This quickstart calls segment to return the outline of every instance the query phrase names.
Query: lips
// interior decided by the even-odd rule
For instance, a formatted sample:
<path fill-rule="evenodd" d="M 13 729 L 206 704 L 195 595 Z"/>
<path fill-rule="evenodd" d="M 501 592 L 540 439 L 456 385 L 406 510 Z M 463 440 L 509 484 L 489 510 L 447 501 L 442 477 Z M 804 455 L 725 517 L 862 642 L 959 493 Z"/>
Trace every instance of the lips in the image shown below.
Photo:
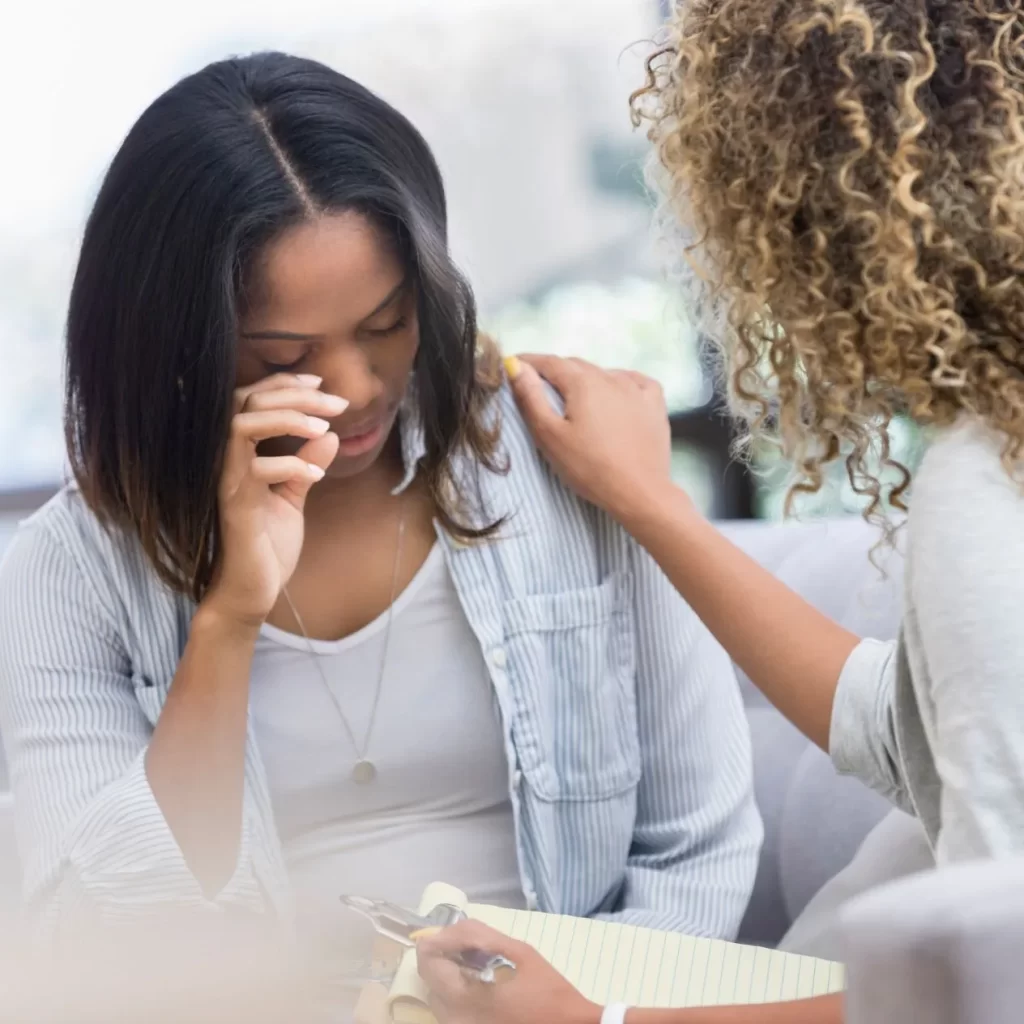
<path fill-rule="evenodd" d="M 355 458 L 366 454 L 378 446 L 381 441 L 385 428 L 385 420 L 378 420 L 371 423 L 360 424 L 343 434 L 339 434 L 339 456 L 346 458 Z"/>
<path fill-rule="evenodd" d="M 343 434 L 338 435 L 341 441 L 349 441 L 356 440 L 378 431 L 382 425 L 381 419 L 360 424 L 350 429 Z"/>

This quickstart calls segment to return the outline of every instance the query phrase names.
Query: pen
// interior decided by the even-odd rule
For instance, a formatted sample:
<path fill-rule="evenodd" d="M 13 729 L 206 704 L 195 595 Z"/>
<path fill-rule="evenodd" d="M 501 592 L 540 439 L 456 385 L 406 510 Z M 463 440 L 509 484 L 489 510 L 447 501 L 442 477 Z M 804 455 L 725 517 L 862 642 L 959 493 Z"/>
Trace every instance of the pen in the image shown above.
<path fill-rule="evenodd" d="M 465 919 L 466 915 L 459 908 L 446 904 L 436 906 L 426 918 L 389 902 L 352 896 L 341 896 L 341 903 L 368 919 L 379 934 L 407 948 L 415 948 L 417 940 L 443 927 Z M 515 971 L 516 965 L 506 957 L 475 949 L 468 949 L 447 958 L 485 983 L 494 983 L 500 971 Z"/>
<path fill-rule="evenodd" d="M 476 949 L 467 949 L 455 954 L 448 955 L 446 959 L 475 974 L 480 981 L 490 984 L 496 982 L 498 972 L 502 970 L 515 971 L 515 964 L 503 956 Z M 424 938 L 441 930 L 440 926 L 431 926 L 412 933 L 409 937 L 413 944 Z"/>

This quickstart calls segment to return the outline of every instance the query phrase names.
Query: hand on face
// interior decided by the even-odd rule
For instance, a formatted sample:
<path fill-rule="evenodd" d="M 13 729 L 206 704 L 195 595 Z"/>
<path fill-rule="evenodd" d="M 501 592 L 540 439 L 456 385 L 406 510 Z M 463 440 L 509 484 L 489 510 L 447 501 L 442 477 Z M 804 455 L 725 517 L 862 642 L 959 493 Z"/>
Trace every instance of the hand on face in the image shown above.
<path fill-rule="evenodd" d="M 239 328 L 238 379 L 244 386 L 271 374 L 308 372 L 321 378 L 325 389 L 348 400 L 349 406 L 343 417 L 333 412 L 332 429 L 339 437 L 336 458 L 326 469 L 332 480 L 352 479 L 372 466 L 385 448 L 410 379 L 419 346 L 417 293 L 395 248 L 375 226 L 363 216 L 351 210 L 296 224 L 268 245 L 254 270 Z M 299 442 L 295 436 L 280 436 L 261 446 L 263 454 L 294 455 Z"/>
<path fill-rule="evenodd" d="M 338 452 L 339 439 L 330 429 L 328 419 L 340 415 L 348 405 L 344 399 L 321 392 L 319 378 L 279 373 L 235 392 L 235 409 L 219 487 L 219 501 L 222 554 L 217 576 L 204 602 L 233 620 L 258 624 L 269 614 L 296 566 L 303 543 L 303 510 L 310 488 L 322 478 Z M 265 440 L 286 435 L 304 440 L 295 454 L 271 456 L 258 454 L 257 446 Z"/>
<path fill-rule="evenodd" d="M 431 991 L 431 1004 L 440 1024 L 535 1024 L 544 1020 L 559 1024 L 598 1024 L 602 1011 L 582 996 L 530 946 L 511 939 L 478 922 L 468 921 L 439 931 L 421 940 L 417 948 L 418 969 Z M 467 949 L 477 949 L 505 956 L 517 965 L 513 977 L 488 984 L 475 980 L 449 958 Z"/>
<path fill-rule="evenodd" d="M 517 402 L 538 446 L 566 484 L 583 497 L 623 521 L 671 487 L 671 435 L 663 392 L 657 382 L 632 371 L 607 371 L 581 360 L 542 356 L 525 356 L 505 361 Z M 548 381 L 564 400 L 564 413 L 555 410 L 542 380 Z"/>

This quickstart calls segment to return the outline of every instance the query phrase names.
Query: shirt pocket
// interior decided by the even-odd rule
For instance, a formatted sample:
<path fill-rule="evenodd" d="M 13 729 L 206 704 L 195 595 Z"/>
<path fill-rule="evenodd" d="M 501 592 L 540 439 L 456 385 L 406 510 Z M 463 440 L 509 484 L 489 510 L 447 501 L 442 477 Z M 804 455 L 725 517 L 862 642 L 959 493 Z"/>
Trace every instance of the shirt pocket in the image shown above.
<path fill-rule="evenodd" d="M 546 801 L 584 801 L 610 798 L 637 786 L 641 772 L 635 685 L 636 651 L 630 581 L 623 573 L 614 573 L 595 587 L 505 600 L 504 607 L 506 640 L 513 705 L 512 732 L 520 769 L 536 795 Z"/>

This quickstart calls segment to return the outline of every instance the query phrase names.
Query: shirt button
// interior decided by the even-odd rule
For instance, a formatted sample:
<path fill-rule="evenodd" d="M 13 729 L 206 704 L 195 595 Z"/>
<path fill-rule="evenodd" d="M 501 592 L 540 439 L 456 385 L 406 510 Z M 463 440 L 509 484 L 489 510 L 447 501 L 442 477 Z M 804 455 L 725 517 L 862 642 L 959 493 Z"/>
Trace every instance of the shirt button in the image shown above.
<path fill-rule="evenodd" d="M 524 894 L 526 900 L 527 910 L 534 911 L 538 909 L 538 903 L 536 893 L 531 890 L 527 890 Z"/>
<path fill-rule="evenodd" d="M 491 655 L 492 664 L 499 669 L 504 669 L 507 664 L 507 655 L 504 648 L 499 647 L 494 650 Z"/>
<path fill-rule="evenodd" d="M 514 788 L 518 790 L 520 788 L 522 781 L 522 774 L 520 770 L 515 770 L 512 777 L 512 783 Z"/>

